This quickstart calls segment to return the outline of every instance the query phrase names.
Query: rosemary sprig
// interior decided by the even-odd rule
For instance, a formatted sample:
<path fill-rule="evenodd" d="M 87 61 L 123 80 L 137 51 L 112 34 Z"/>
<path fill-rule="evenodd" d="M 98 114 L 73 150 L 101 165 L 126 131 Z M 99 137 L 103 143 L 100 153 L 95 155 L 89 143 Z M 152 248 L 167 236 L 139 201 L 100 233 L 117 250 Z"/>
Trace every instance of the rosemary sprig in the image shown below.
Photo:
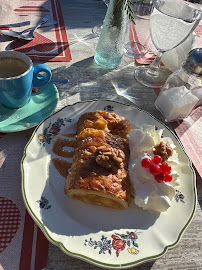
<path fill-rule="evenodd" d="M 131 7 L 135 4 L 130 0 L 115 0 L 114 6 L 113 19 L 111 25 L 114 26 L 115 26 L 120 29 L 121 25 L 122 18 L 122 10 L 125 9 L 127 13 L 129 19 L 135 24 L 134 18 L 133 15 L 133 11 Z"/>
<path fill-rule="evenodd" d="M 130 0 L 119 0 L 117 1 L 123 2 L 124 8 L 126 9 L 128 17 L 135 25 L 134 16 L 133 18 L 133 13 L 132 6 L 134 6 L 134 2 Z"/>
<path fill-rule="evenodd" d="M 126 2 L 125 9 L 126 7 L 128 18 L 135 24 L 134 18 L 133 15 L 133 11 L 131 7 L 134 5 L 134 4 L 135 3 L 130 0 L 125 0 Z"/>

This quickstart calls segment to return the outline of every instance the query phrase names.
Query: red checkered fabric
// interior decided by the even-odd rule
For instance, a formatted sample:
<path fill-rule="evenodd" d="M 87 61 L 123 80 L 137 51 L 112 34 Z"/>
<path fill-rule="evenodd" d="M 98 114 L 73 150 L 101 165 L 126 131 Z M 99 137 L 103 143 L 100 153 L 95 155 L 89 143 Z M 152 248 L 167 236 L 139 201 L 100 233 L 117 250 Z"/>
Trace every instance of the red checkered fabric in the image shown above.
<path fill-rule="evenodd" d="M 3 197 L 0 197 L 0 254 L 6 248 L 11 241 L 15 235 L 18 229 L 20 224 L 21 218 L 20 212 L 18 208 L 12 201 L 7 199 Z"/>

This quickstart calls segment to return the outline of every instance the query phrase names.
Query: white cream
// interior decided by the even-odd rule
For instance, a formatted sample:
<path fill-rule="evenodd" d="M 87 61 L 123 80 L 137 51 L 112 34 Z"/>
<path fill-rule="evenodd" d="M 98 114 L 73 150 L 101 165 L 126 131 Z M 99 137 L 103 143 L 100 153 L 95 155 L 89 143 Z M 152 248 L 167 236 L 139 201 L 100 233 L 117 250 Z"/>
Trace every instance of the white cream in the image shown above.
<path fill-rule="evenodd" d="M 135 191 L 135 198 L 134 200 L 137 205 L 145 210 L 155 211 L 162 212 L 167 210 L 171 206 L 171 202 L 175 194 L 175 186 L 180 185 L 179 174 L 173 169 L 179 162 L 177 152 L 174 150 L 175 146 L 171 138 L 166 137 L 164 138 L 161 137 L 163 133 L 163 129 L 155 130 L 155 126 L 151 126 L 147 125 L 149 126 L 144 126 L 139 129 L 134 129 L 130 131 L 129 136 L 130 153 L 129 170 L 129 174 L 131 182 Z M 172 182 L 157 182 L 154 177 L 149 171 L 148 169 L 141 166 L 141 160 L 149 155 L 154 156 L 152 149 L 157 144 L 161 141 L 168 142 L 173 149 L 173 156 L 169 158 L 167 162 L 172 168 L 171 172 L 172 176 Z"/>

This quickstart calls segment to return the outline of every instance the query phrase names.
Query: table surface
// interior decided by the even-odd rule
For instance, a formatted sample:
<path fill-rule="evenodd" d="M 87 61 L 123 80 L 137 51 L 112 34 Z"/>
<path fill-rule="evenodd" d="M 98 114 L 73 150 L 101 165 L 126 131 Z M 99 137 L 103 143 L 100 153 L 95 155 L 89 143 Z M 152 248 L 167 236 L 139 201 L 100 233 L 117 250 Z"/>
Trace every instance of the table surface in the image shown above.
<path fill-rule="evenodd" d="M 96 25 L 102 24 L 106 10 L 106 6 L 102 0 L 61 0 L 61 4 L 73 61 L 67 62 L 49 62 L 45 63 L 52 69 L 53 74 L 53 78 L 69 78 L 69 83 L 65 85 L 57 85 L 59 93 L 59 100 L 57 110 L 67 105 L 80 101 L 95 99 L 108 99 L 118 101 L 127 104 L 132 104 L 131 101 L 137 106 L 141 109 L 145 110 L 164 123 L 162 115 L 157 110 L 154 105 L 156 97 L 154 90 L 143 86 L 136 82 L 133 75 L 134 71 L 134 60 L 128 56 L 124 56 L 121 65 L 115 70 L 110 71 L 99 67 L 94 62 L 93 58 L 97 41 L 98 40 L 92 33 L 92 28 Z M 197 184 L 198 198 L 196 214 L 177 246 L 169 250 L 159 259 L 130 268 L 133 269 L 150 269 L 154 270 L 159 269 L 169 270 L 174 269 L 182 269 L 186 270 L 191 269 L 202 269 L 202 195 L 202 181 L 196 171 L 197 177 Z M 49 248 L 48 262 L 46 270 L 80 269 L 81 270 L 102 269 L 83 261 L 69 256 L 65 254 L 56 246 L 50 243 Z M 113 86 L 112 81 L 117 83 L 120 89 L 127 89 L 127 94 L 133 97 L 130 101 L 123 97 L 117 95 Z M 27 130 L 27 138 L 31 133 Z M 172 129 L 171 125 L 167 125 Z"/>
<path fill-rule="evenodd" d="M 127 89 L 129 95 L 134 97 L 132 100 L 139 108 L 147 111 L 160 120 L 164 122 L 162 115 L 157 110 L 154 105 L 156 95 L 154 91 L 137 83 L 133 77 L 134 67 L 133 59 L 124 55 L 121 65 L 115 70 L 111 71 L 100 68 L 95 64 L 93 60 L 97 39 L 92 34 L 92 28 L 96 25 L 102 24 L 103 19 L 106 11 L 106 7 L 103 1 L 91 0 L 68 0 L 70 1 L 61 0 L 62 9 L 72 56 L 72 61 L 68 63 L 47 63 L 53 71 L 53 74 L 56 78 L 69 77 L 69 85 L 58 85 L 60 96 L 59 106 L 62 106 L 82 100 L 97 99 L 109 99 L 131 104 L 131 102 L 124 98 L 117 95 L 112 84 L 112 80 L 116 82 L 120 88 Z M 197 180 L 198 200 L 196 213 L 191 223 L 177 246 L 169 250 L 160 258 L 154 261 L 142 264 L 136 267 L 130 269 L 150 269 L 154 270 L 159 269 L 169 270 L 174 269 L 202 269 L 202 213 L 201 209 L 202 205 L 202 183 L 201 178 L 197 174 Z M 81 270 L 102 269 L 81 260 L 69 256 L 65 254 L 56 246 L 49 244 L 49 252 L 47 270 L 79 269 Z"/>

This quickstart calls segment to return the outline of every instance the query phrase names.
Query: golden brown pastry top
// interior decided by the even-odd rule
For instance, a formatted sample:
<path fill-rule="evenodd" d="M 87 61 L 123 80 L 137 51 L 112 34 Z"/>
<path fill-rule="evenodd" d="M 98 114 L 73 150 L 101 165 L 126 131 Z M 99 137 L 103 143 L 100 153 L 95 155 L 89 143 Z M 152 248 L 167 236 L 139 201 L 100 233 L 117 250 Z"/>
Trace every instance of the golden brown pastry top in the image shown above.
<path fill-rule="evenodd" d="M 76 189 L 82 189 L 98 191 L 113 195 L 120 199 L 128 201 L 129 199 L 130 189 L 128 175 L 128 170 L 129 148 L 127 140 L 117 135 L 113 135 L 110 133 L 91 128 L 87 128 L 80 133 L 77 137 L 77 146 L 75 151 L 71 170 L 67 178 L 65 190 Z"/>
<path fill-rule="evenodd" d="M 98 110 L 95 112 L 87 112 L 82 115 L 81 116 L 78 121 L 77 128 L 77 134 L 78 134 L 83 130 L 86 128 L 92 128 L 107 131 L 115 135 L 118 135 L 124 138 L 125 138 L 131 129 L 130 123 L 125 117 L 119 116 L 114 113 L 110 113 L 103 111 Z"/>

